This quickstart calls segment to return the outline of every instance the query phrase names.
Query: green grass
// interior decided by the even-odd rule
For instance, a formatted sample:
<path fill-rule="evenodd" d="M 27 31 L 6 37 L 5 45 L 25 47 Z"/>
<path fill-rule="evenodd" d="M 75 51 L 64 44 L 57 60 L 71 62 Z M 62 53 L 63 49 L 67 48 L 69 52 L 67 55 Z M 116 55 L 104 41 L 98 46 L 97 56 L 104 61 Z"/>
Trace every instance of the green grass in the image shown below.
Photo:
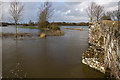
<path fill-rule="evenodd" d="M 31 29 L 39 29 L 39 28 L 32 26 L 19 26 L 21 27 L 17 27 L 20 28 Z"/>
<path fill-rule="evenodd" d="M 17 28 L 31 29 L 35 29 L 46 30 L 60 30 L 59 26 L 55 25 L 48 25 L 46 29 L 46 27 L 42 28 L 38 28 L 34 26 L 21 26 Z"/>

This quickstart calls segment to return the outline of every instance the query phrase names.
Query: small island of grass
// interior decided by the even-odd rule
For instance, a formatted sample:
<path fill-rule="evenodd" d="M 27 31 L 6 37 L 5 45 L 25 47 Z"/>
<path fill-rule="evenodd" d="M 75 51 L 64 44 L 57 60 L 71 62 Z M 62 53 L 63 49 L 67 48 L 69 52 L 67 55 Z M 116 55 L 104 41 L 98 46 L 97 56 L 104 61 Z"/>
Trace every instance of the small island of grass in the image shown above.
<path fill-rule="evenodd" d="M 29 37 L 38 36 L 38 38 L 45 38 L 47 36 L 63 36 L 64 34 L 64 33 L 61 29 L 60 31 L 60 27 L 58 25 L 52 24 L 47 24 L 47 26 L 45 22 L 44 25 L 42 24 L 43 25 L 42 27 L 40 23 L 40 27 L 39 25 L 37 26 L 28 26 L 22 25 L 17 28 L 31 29 L 37 29 L 41 31 L 37 33 L 16 33 L 18 34 L 14 33 L 3 33 L 4 38 L 5 37 L 12 36 L 16 36 L 17 35 L 19 37 L 23 37 L 28 36 Z"/>
<path fill-rule="evenodd" d="M 34 26 L 21 26 L 17 28 L 19 28 L 30 29 L 40 29 L 38 27 Z"/>

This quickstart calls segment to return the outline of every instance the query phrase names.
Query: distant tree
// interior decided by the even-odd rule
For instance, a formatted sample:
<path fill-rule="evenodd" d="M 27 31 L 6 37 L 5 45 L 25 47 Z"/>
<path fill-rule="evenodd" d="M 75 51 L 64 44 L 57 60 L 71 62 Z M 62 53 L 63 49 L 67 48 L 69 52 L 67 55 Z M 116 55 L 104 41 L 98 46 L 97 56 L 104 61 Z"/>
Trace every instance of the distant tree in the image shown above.
<path fill-rule="evenodd" d="M 33 22 L 30 20 L 29 23 L 30 24 Z"/>
<path fill-rule="evenodd" d="M 86 11 L 90 19 L 90 22 L 97 21 L 98 21 L 102 18 L 104 11 L 104 7 L 95 3 L 96 2 L 91 2 Z"/>
<path fill-rule="evenodd" d="M 112 20 L 119 20 L 120 18 L 120 11 L 118 10 L 114 10 L 116 11 L 113 11 L 111 16 Z"/>
<path fill-rule="evenodd" d="M 52 7 L 52 3 L 47 1 L 42 3 L 41 2 L 41 7 L 39 9 L 40 12 L 39 17 L 38 25 L 40 28 L 45 27 L 47 27 L 48 21 L 52 16 L 53 15 L 53 11 L 54 9 Z"/>
<path fill-rule="evenodd" d="M 100 5 L 96 5 L 94 10 L 94 14 L 96 21 L 98 21 L 103 17 L 104 11 L 104 7 Z"/>
<path fill-rule="evenodd" d="M 104 13 L 102 19 L 104 20 L 108 19 L 106 20 L 114 20 L 112 21 L 119 20 L 120 18 L 120 11 L 118 10 L 114 10 L 116 11 L 111 11 Z"/>
<path fill-rule="evenodd" d="M 11 16 L 14 21 L 16 28 L 16 39 L 17 37 L 17 27 L 18 21 L 22 15 L 23 10 L 24 6 L 19 2 L 15 0 L 14 2 L 10 2 L 10 6 L 9 11 Z"/>
<path fill-rule="evenodd" d="M 112 13 L 111 12 L 108 12 L 104 13 L 101 19 L 102 20 L 112 20 L 111 17 Z"/>
<path fill-rule="evenodd" d="M 31 26 L 34 26 L 34 21 L 33 23 L 31 19 L 29 22 L 30 27 Z"/>
<path fill-rule="evenodd" d="M 90 18 L 90 22 L 93 22 L 95 16 L 94 16 L 96 5 L 96 3 L 95 2 L 91 2 L 86 11 L 89 18 Z"/>

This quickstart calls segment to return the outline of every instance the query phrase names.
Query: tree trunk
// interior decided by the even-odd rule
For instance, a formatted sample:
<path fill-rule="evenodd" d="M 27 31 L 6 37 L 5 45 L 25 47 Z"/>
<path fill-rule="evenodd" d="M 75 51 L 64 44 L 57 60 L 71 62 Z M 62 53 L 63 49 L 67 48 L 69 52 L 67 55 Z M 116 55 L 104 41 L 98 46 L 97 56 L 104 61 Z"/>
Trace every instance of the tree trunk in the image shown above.
<path fill-rule="evenodd" d="M 17 22 L 15 22 L 16 32 L 16 40 L 17 38 Z"/>
<path fill-rule="evenodd" d="M 92 16 L 90 19 L 90 22 L 92 22 Z"/>

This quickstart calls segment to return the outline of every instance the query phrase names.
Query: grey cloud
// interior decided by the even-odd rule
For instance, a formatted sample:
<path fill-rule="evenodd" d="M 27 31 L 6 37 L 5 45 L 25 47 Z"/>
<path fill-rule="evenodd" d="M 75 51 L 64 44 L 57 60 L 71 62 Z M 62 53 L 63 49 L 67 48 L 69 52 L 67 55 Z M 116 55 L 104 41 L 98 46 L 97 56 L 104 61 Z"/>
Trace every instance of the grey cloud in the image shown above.
<path fill-rule="evenodd" d="M 71 22 L 75 21 L 73 22 L 77 21 L 78 22 L 89 21 L 89 19 L 86 13 L 86 9 L 89 3 L 88 1 L 87 3 L 87 0 L 79 2 L 53 2 L 53 4 L 54 12 L 52 18 L 48 21 L 67 21 Z M 29 20 L 35 21 L 39 20 L 38 19 L 39 12 L 40 2 L 25 2 L 23 3 L 25 7 L 21 22 L 29 22 Z M 117 3 L 118 2 L 107 2 L 103 4 L 99 3 L 100 5 L 104 6 L 106 11 L 115 7 L 118 6 Z M 10 5 L 5 5 L 4 11 L 6 12 L 4 13 L 6 17 L 9 16 L 8 10 L 9 6 Z M 7 18 L 6 20 L 8 20 Z"/>
<path fill-rule="evenodd" d="M 59 15 L 54 17 L 56 17 L 56 20 L 60 20 L 60 21 L 80 21 L 81 22 L 81 21 L 88 21 L 88 19 L 87 16 L 85 14 L 87 13 L 85 11 L 81 12 L 80 10 L 75 10 L 78 7 L 78 9 L 80 9 L 78 6 L 81 5 L 81 2 L 65 2 L 65 3 L 59 3 L 57 4 L 55 3 L 56 7 L 55 7 L 55 10 L 56 12 L 55 12 L 55 15 Z M 67 13 L 67 11 L 69 11 L 70 10 L 70 12 L 68 14 L 64 14 Z M 55 19 L 55 18 L 52 18 L 52 20 Z M 84 18 L 85 20 L 83 20 Z M 87 20 L 86 19 L 87 18 Z M 61 4 L 62 4 L 62 5 Z M 62 7 L 61 6 L 62 6 Z"/>

